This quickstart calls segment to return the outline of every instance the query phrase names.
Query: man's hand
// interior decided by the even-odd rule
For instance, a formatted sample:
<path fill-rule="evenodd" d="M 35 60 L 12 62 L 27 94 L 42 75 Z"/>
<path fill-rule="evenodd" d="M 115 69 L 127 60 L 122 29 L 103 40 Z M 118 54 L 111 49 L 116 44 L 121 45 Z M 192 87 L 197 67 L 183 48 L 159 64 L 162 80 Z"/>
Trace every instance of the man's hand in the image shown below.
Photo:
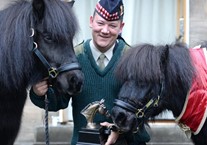
<path fill-rule="evenodd" d="M 118 132 L 114 132 L 112 129 L 110 134 L 111 135 L 109 135 L 107 140 L 105 144 L 106 145 L 110 145 L 114 144 L 117 140 L 119 136 L 119 133 Z M 106 126 L 104 127 L 110 128 L 113 124 L 114 126 L 114 124 L 106 122 L 100 123 L 101 126 Z"/>
<path fill-rule="evenodd" d="M 32 88 L 35 94 L 39 96 L 44 96 L 46 93 L 48 89 L 48 85 L 47 78 L 45 78 L 45 79 L 32 86 Z"/>

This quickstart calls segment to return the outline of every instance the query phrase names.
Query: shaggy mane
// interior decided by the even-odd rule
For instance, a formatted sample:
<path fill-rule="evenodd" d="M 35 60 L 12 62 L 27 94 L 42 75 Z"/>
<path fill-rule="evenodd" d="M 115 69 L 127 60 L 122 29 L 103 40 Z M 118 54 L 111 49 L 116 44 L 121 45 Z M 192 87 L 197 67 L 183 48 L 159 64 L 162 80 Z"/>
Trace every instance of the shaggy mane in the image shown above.
<path fill-rule="evenodd" d="M 116 69 L 116 74 L 121 81 L 132 80 L 134 80 L 138 82 L 159 82 L 161 77 L 162 73 L 161 69 L 164 69 L 160 65 L 162 54 L 165 49 L 167 49 L 166 46 L 162 45 L 157 45 L 157 46 L 149 44 L 142 44 L 133 47 L 126 52 L 122 57 Z M 165 69 L 166 67 L 165 73 L 166 71 L 165 78 L 168 86 L 174 85 L 174 87 L 178 86 L 181 84 L 185 84 L 182 89 L 187 89 L 191 86 L 192 78 L 194 74 L 194 67 L 191 61 L 189 51 L 185 44 L 178 43 L 174 44 L 168 45 L 169 51 L 168 57 L 166 61 L 167 63 Z"/>

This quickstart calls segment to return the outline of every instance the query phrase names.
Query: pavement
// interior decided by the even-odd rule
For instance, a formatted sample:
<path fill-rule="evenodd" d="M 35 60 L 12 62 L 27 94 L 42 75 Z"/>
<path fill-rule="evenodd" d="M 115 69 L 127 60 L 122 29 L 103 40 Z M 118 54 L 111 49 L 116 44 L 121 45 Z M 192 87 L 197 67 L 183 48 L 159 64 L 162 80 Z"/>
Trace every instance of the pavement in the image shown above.
<path fill-rule="evenodd" d="M 28 98 L 25 105 L 22 118 L 22 122 L 20 130 L 17 138 L 15 142 L 15 145 L 33 145 L 34 141 L 34 134 L 37 126 L 45 124 L 44 123 L 43 119 L 43 115 L 44 111 L 41 109 L 37 107 L 31 102 L 29 98 Z"/>

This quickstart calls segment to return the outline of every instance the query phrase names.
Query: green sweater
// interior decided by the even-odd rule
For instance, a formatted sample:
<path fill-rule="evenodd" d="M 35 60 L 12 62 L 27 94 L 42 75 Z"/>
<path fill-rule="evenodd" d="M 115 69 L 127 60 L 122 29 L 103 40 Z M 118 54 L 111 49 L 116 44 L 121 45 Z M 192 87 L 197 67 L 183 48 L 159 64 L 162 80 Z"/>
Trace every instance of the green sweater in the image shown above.
<path fill-rule="evenodd" d="M 114 49 L 113 56 L 108 64 L 103 71 L 100 70 L 95 61 L 92 54 L 89 43 L 90 39 L 75 48 L 76 55 L 79 62 L 82 68 L 85 78 L 83 89 L 81 93 L 77 96 L 72 97 L 72 107 L 73 111 L 74 129 L 73 136 L 71 145 L 76 145 L 78 138 L 78 132 L 81 128 L 86 126 L 86 120 L 84 116 L 80 113 L 82 109 L 90 103 L 95 101 L 99 101 L 102 99 L 106 99 L 104 104 L 109 111 L 113 107 L 113 103 L 118 94 L 121 85 L 116 79 L 114 75 L 114 70 L 120 57 L 125 50 L 129 48 L 124 41 L 120 39 L 116 44 Z M 70 97 L 64 96 L 49 97 L 51 95 L 48 95 L 50 102 L 49 106 L 49 110 L 54 111 L 67 107 L 68 103 Z M 41 98 L 37 96 L 31 91 L 30 97 L 33 103 L 39 107 L 44 108 L 44 104 L 42 101 L 44 97 Z M 96 114 L 94 121 L 98 124 L 101 122 L 107 121 L 111 122 L 111 120 L 107 120 L 103 115 Z M 145 130 L 143 132 L 144 138 L 139 136 L 136 137 L 136 140 L 143 142 L 149 141 L 149 136 Z M 50 89 L 48 93 L 50 93 L 54 90 Z M 133 145 L 139 144 L 134 142 Z"/>

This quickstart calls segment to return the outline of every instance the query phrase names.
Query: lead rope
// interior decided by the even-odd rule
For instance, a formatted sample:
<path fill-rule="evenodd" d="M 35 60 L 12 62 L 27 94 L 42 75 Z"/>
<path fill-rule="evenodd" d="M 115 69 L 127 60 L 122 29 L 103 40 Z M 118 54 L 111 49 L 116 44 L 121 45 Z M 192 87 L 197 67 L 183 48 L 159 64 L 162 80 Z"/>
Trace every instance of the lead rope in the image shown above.
<path fill-rule="evenodd" d="M 48 120 L 48 107 L 49 101 L 47 97 L 47 93 L 45 96 L 45 139 L 46 145 L 49 145 L 49 133 Z"/>

